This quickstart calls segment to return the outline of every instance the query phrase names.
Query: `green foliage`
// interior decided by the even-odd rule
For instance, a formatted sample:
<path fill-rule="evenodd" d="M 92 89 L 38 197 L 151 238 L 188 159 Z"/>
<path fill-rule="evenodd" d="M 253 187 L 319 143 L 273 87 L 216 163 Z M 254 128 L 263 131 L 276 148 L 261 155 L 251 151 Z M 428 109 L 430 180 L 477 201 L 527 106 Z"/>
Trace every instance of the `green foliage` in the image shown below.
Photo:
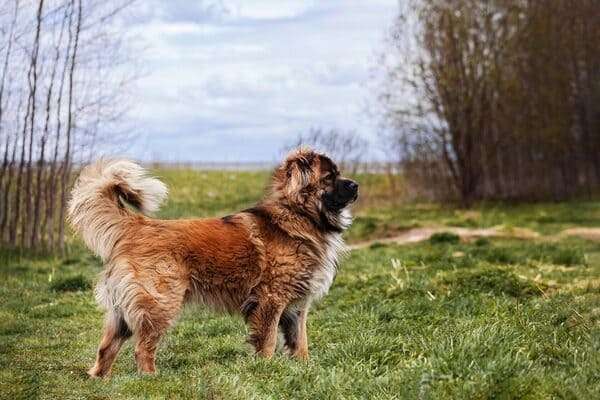
<path fill-rule="evenodd" d="M 568 245 L 553 243 L 545 243 L 539 245 L 532 249 L 532 253 L 530 257 L 541 261 L 559 265 L 571 266 L 580 265 L 585 266 L 587 263 L 585 253 L 581 247 L 576 245 Z"/>
<path fill-rule="evenodd" d="M 387 245 L 387 244 L 380 242 L 374 242 L 374 243 L 370 245 L 370 249 L 376 249 L 380 248 L 388 246 Z"/>
<path fill-rule="evenodd" d="M 526 280 L 518 278 L 515 273 L 504 269 L 503 268 L 485 268 L 474 270 L 459 270 L 446 273 L 438 276 L 436 284 L 442 286 L 449 292 L 458 295 L 477 293 L 484 293 L 495 296 L 507 295 L 517 298 L 521 298 L 541 294 L 536 285 Z"/>
<path fill-rule="evenodd" d="M 478 248 L 471 250 L 472 254 L 491 263 L 506 264 L 512 264 L 532 262 L 545 263 L 568 266 L 573 266 L 578 265 L 585 266 L 587 262 L 584 250 L 581 246 L 573 242 L 564 241 L 557 243 L 543 243 L 516 242 L 511 246 L 496 246 L 492 245 L 482 246 L 478 246 Z"/>
<path fill-rule="evenodd" d="M 160 169 L 154 172 L 156 176 L 165 182 L 169 189 L 169 195 L 166 203 L 159 213 L 159 217 L 168 218 L 202 217 L 228 214 L 251 206 L 262 198 L 269 180 L 269 173 L 265 171 L 254 172 L 226 171 L 196 171 L 187 169 L 177 170 Z"/>
<path fill-rule="evenodd" d="M 435 233 L 430 236 L 429 241 L 432 244 L 455 244 L 460 242 L 460 237 L 457 235 L 453 233 L 449 232 L 438 232 L 440 233 Z"/>
<path fill-rule="evenodd" d="M 137 375 L 132 341 L 127 343 L 118 358 L 110 380 L 89 380 L 85 372 L 93 363 L 104 319 L 85 283 L 93 282 L 103 266 L 76 241 L 71 243 L 68 259 L 5 257 L 0 267 L 0 398 L 104 398 L 125 399 L 144 398 L 273 399 L 368 398 L 387 399 L 410 398 L 444 399 L 501 398 L 594 398 L 600 389 L 597 373 L 600 362 L 600 246 L 594 242 L 572 239 L 552 242 L 490 239 L 484 242 L 423 243 L 401 246 L 379 242 L 366 249 L 354 251 L 342 263 L 330 294 L 314 306 L 309 315 L 308 331 L 311 360 L 304 364 L 279 353 L 271 360 L 258 359 L 245 341 L 248 331 L 240 317 L 216 314 L 199 307 L 189 307 L 159 345 L 156 376 Z M 243 207 L 260 197 L 267 174 L 241 174 L 235 179 L 227 179 L 228 173 L 200 173 L 188 171 L 159 172 L 169 180 L 172 197 L 160 216 L 222 215 Z M 410 205 L 358 211 L 376 221 L 375 233 L 357 233 L 354 240 L 383 232 L 382 223 L 390 229 L 421 223 L 443 224 L 465 219 L 464 212 L 430 205 Z M 523 209 L 505 207 L 502 212 L 507 220 L 531 221 Z M 468 217 L 485 225 L 498 218 L 488 210 Z M 577 224 L 559 212 L 555 214 L 561 225 Z M 529 206 L 529 214 L 538 215 L 535 206 Z M 208 193 L 212 183 L 220 192 Z M 594 206 L 573 205 L 582 209 Z"/>
<path fill-rule="evenodd" d="M 490 245 L 490 243 L 491 243 L 489 239 L 484 237 L 480 237 L 482 238 L 477 238 L 474 243 L 476 246 L 481 247 Z"/>
<path fill-rule="evenodd" d="M 79 291 L 85 291 L 91 289 L 91 282 L 84 276 L 78 273 L 78 275 L 67 277 L 63 277 L 56 280 L 50 285 L 50 289 L 56 291 L 60 292 Z"/>
<path fill-rule="evenodd" d="M 392 236 L 402 231 L 413 227 L 426 226 L 447 226 L 477 228 L 504 227 L 508 228 L 515 227 L 527 228 L 545 235 L 556 234 L 565 229 L 577 227 L 600 227 L 600 202 L 570 202 L 566 203 L 517 204 L 483 203 L 475 205 L 469 210 L 454 207 L 431 204 L 425 204 L 381 205 L 373 208 L 370 204 L 360 204 L 356 213 L 358 221 L 357 228 L 366 221 L 375 220 L 375 229 L 364 230 L 359 228 L 348 233 L 347 237 L 352 240 L 361 240 Z"/>
<path fill-rule="evenodd" d="M 365 217 L 359 216 L 354 219 L 353 224 L 353 233 L 358 237 L 368 237 L 372 235 L 376 230 L 380 223 L 376 218 L 372 217 Z"/>
<path fill-rule="evenodd" d="M 0 382 L 5 393 L 17 398 L 33 395 L 42 398 L 156 398 L 172 396 L 194 398 L 416 398 L 422 395 L 431 398 L 559 397 L 569 392 L 574 397 L 589 398 L 600 389 L 593 371 L 600 359 L 594 343 L 600 338 L 599 321 L 600 293 L 596 286 L 571 287 L 574 281 L 594 281 L 600 272 L 600 263 L 591 264 L 588 268 L 550 269 L 535 259 L 544 247 L 540 244 L 498 240 L 487 246 L 518 254 L 513 264 L 498 263 L 474 244 L 382 246 L 355 252 L 343 263 L 330 294 L 310 313 L 309 332 L 312 360 L 305 364 L 278 354 L 270 362 L 256 358 L 245 341 L 247 330 L 241 318 L 215 314 L 198 307 L 189 308 L 162 342 L 158 355 L 159 375 L 145 378 L 136 374 L 132 344 L 128 343 L 119 357 L 110 381 L 90 381 L 83 372 L 92 364 L 103 320 L 90 292 L 51 292 L 48 277 L 57 268 L 65 268 L 65 276 L 74 276 L 78 270 L 87 279 L 99 271 L 95 262 L 56 262 L 25 261 L 0 273 L 0 335 L 4 347 L 0 357 Z M 586 254 L 597 255 L 600 248 L 585 242 L 558 244 L 558 250 L 575 245 Z M 391 259 L 398 260 L 394 269 Z"/>

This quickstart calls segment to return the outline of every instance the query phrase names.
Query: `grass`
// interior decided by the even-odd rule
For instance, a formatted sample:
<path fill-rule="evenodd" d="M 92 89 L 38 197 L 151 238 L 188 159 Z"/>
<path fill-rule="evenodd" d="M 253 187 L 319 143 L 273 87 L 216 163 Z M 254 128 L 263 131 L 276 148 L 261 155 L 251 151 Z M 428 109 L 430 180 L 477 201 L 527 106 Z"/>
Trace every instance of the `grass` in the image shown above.
<path fill-rule="evenodd" d="M 430 243 L 435 244 L 440 244 L 444 243 L 455 244 L 459 242 L 460 241 L 460 237 L 456 234 L 449 232 L 440 232 L 438 233 L 432 234 L 429 239 Z"/>
<path fill-rule="evenodd" d="M 410 228 L 424 226 L 452 226 L 474 228 L 485 228 L 499 226 L 509 229 L 513 227 L 528 228 L 545 235 L 556 234 L 565 229 L 577 227 L 600 227 L 600 202 L 587 201 L 577 202 L 525 204 L 481 203 L 468 210 L 457 208 L 450 205 L 428 204 L 380 205 L 372 206 L 368 200 L 360 205 L 355 224 L 356 229 L 348 236 L 352 240 L 358 240 L 393 236 L 399 232 Z"/>
<path fill-rule="evenodd" d="M 555 234 L 565 229 L 575 227 L 600 227 L 600 202 L 584 201 L 578 202 L 526 204 L 483 203 L 467 210 L 448 205 L 415 203 L 411 204 L 396 203 L 402 191 L 397 187 L 402 184 L 381 174 L 360 174 L 354 177 L 361 184 L 359 200 L 355 207 L 355 219 L 352 230 L 347 233 L 346 238 L 350 242 L 393 236 L 410 228 L 426 226 L 453 226 L 479 228 L 501 226 L 507 229 L 514 227 L 528 228 L 543 234 Z M 269 182 L 269 173 L 264 171 L 254 172 L 167 170 L 154 171 L 171 188 L 167 203 L 157 216 L 165 218 L 179 218 L 224 215 L 249 207 L 260 200 Z"/>
<path fill-rule="evenodd" d="M 600 244 L 579 239 L 544 240 L 484 239 L 468 243 L 447 237 L 408 246 L 378 244 L 352 253 L 343 263 L 330 293 L 311 312 L 308 324 L 311 359 L 306 365 L 279 354 L 269 361 L 256 358 L 245 341 L 247 330 L 240 318 L 214 314 L 199 308 L 189 308 L 163 341 L 158 354 L 158 375 L 141 377 L 136 373 L 131 343 L 127 344 L 117 360 L 111 380 L 88 380 L 84 371 L 92 364 L 101 329 L 102 315 L 95 305 L 91 285 L 103 266 L 75 241 L 67 259 L 31 257 L 0 264 L 0 398 L 112 398 L 302 399 L 407 398 L 448 399 L 531 398 L 594 398 L 600 390 Z M 170 218 L 225 214 L 250 205 L 260 196 L 268 175 L 261 173 L 158 171 L 171 188 L 171 198 L 159 215 Z M 577 212 L 568 211 L 569 204 L 480 208 L 474 226 L 494 226 L 505 212 L 507 224 L 542 224 L 541 231 L 552 232 L 564 227 L 590 225 L 599 205 L 587 203 L 572 205 Z M 373 221 L 370 229 L 360 222 L 347 235 L 355 241 L 382 233 L 381 223 L 395 230 L 407 224 L 453 224 L 468 212 L 427 205 L 375 208 L 368 202 L 358 205 L 358 214 Z M 555 222 L 540 223 L 536 215 L 556 209 Z M 589 218 L 568 219 L 580 212 L 591 212 Z"/>
<path fill-rule="evenodd" d="M 63 277 L 51 283 L 50 289 L 58 292 L 79 291 L 84 291 L 89 290 L 92 286 L 90 280 L 81 274 L 78 274 L 73 276 Z"/>

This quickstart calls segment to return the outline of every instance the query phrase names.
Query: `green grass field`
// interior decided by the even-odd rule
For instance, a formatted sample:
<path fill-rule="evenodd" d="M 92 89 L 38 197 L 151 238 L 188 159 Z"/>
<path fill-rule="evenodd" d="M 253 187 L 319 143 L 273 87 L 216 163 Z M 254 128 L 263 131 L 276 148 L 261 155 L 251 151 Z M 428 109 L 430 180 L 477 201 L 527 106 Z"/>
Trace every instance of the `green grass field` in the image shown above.
<path fill-rule="evenodd" d="M 376 244 L 354 252 L 344 261 L 329 295 L 313 308 L 309 320 L 310 361 L 305 364 L 279 354 L 271 360 L 258 359 L 245 341 L 247 330 L 240 318 L 213 314 L 199 308 L 189 308 L 162 342 L 158 355 L 156 376 L 137 375 L 130 343 L 122 350 L 109 380 L 89 380 L 84 373 L 93 362 L 103 319 L 93 300 L 92 286 L 102 264 L 73 239 L 67 259 L 5 257 L 0 266 L 0 397 L 10 399 L 126 398 L 289 399 L 420 398 L 424 399 L 561 398 L 597 399 L 600 388 L 600 243 L 580 239 L 543 236 L 536 240 L 490 239 L 462 242 L 451 235 L 438 235 L 429 241 L 405 246 Z M 398 205 L 385 196 L 385 177 L 360 176 L 362 195 L 356 211 L 356 223 L 346 236 L 353 242 L 392 235 L 410 227 L 436 225 L 479 227 L 497 226 L 526 227 L 550 236 L 568 227 L 600 226 L 600 203 L 520 205 L 483 205 L 468 211 L 433 205 Z M 172 189 L 169 200 L 159 215 L 166 218 L 221 215 L 249 206 L 260 197 L 269 177 L 265 173 L 157 171 Z"/>

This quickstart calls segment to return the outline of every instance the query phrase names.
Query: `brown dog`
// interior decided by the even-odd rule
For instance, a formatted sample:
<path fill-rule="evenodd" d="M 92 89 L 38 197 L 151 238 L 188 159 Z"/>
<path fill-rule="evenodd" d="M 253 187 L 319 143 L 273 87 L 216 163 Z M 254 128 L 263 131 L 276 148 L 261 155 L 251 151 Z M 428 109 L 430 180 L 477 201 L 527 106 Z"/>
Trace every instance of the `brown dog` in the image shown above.
<path fill-rule="evenodd" d="M 357 198 L 358 185 L 351 180 L 342 178 L 334 162 L 326 156 L 308 149 L 300 149 L 291 153 L 273 175 L 272 187 L 267 197 L 255 207 L 221 218 L 182 220 L 156 220 L 132 211 L 125 203 L 144 213 L 157 210 L 167 192 L 165 185 L 156 179 L 149 177 L 141 167 L 129 161 L 100 161 L 83 169 L 73 190 L 69 210 L 69 219 L 89 248 L 103 259 L 106 267 L 96 288 L 97 301 L 106 309 L 106 322 L 95 365 L 88 372 L 93 378 L 108 375 L 121 345 L 133 335 L 135 339 L 135 357 L 140 372 L 155 372 L 155 354 L 158 342 L 187 302 L 200 302 L 218 310 L 241 313 L 250 326 L 250 341 L 260 355 L 270 357 L 275 351 L 278 325 L 282 331 L 286 347 L 292 355 L 305 360 L 308 356 L 306 321 L 310 303 L 326 294 L 336 274 L 337 259 L 344 246 L 341 234 L 352 222 L 347 206 Z"/>

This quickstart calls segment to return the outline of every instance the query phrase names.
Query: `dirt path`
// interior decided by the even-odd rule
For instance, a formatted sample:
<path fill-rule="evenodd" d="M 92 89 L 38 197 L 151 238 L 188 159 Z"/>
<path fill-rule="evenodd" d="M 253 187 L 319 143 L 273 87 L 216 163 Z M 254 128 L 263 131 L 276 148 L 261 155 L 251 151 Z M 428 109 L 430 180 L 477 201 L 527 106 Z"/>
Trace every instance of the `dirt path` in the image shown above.
<path fill-rule="evenodd" d="M 471 240 L 483 237 L 497 237 L 527 239 L 533 239 L 541 237 L 539 233 L 527 228 L 510 228 L 508 229 L 499 227 L 485 228 L 443 227 L 426 227 L 422 228 L 413 228 L 393 237 L 369 240 L 352 244 L 349 246 L 351 250 L 360 249 L 369 247 L 375 243 L 390 244 L 407 244 L 414 243 L 426 240 L 433 234 L 443 232 L 450 232 L 455 234 L 466 240 Z M 556 235 L 548 236 L 548 238 L 558 238 L 566 236 L 577 236 L 589 240 L 600 241 L 600 228 L 571 228 L 563 231 Z"/>
<path fill-rule="evenodd" d="M 578 228 L 571 228 L 563 231 L 558 235 L 565 236 L 576 236 L 593 241 L 597 241 L 600 242 L 600 228 L 588 228 L 580 227 Z"/>

